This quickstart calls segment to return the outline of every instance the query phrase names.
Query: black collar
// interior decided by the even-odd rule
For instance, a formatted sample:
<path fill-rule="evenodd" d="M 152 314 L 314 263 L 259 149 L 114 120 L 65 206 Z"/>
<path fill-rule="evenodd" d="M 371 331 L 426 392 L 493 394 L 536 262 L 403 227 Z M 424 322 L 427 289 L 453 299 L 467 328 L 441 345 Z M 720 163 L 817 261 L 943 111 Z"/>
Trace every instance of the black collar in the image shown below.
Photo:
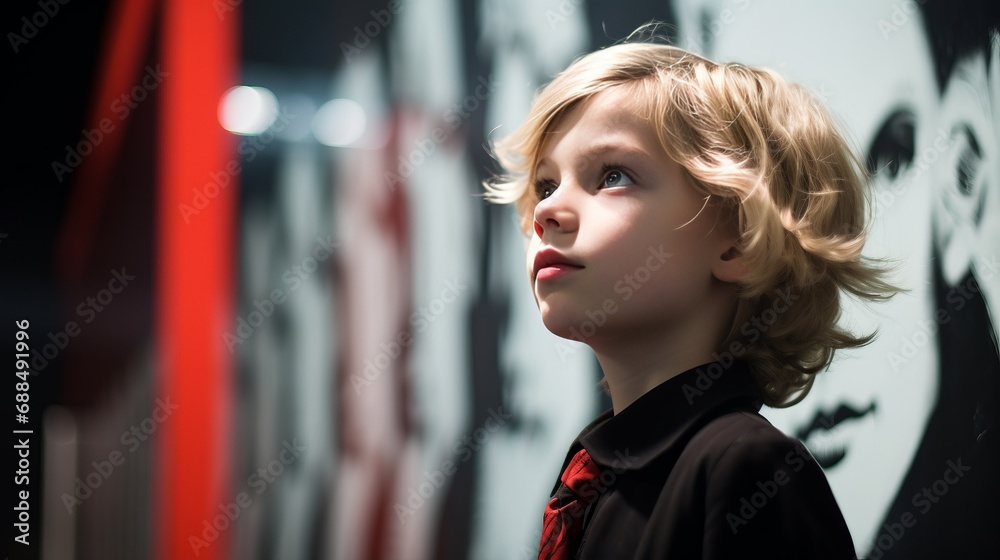
<path fill-rule="evenodd" d="M 737 360 L 730 363 L 728 368 L 722 362 L 711 362 L 686 371 L 653 388 L 615 416 L 611 408 L 599 416 L 584 429 L 573 443 L 560 472 L 565 469 L 570 459 L 580 447 L 586 448 L 596 463 L 615 472 L 642 471 L 654 464 L 665 460 L 673 463 L 691 437 L 705 424 L 724 413 L 740 410 L 758 413 L 762 404 L 762 396 L 746 362 Z M 558 480 L 552 492 L 557 490 L 560 484 Z"/>

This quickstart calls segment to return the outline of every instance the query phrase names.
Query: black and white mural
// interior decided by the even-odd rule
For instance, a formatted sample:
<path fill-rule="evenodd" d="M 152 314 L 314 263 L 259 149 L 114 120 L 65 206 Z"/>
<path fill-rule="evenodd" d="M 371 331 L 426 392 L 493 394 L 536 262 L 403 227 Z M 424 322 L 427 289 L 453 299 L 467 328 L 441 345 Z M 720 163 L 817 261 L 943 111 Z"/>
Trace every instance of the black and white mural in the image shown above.
<path fill-rule="evenodd" d="M 397 130 L 381 181 L 373 178 L 369 189 L 404 190 L 409 210 L 412 313 L 433 304 L 450 282 L 460 281 L 464 291 L 415 337 L 407 365 L 396 372 L 410 388 L 407 403 L 417 427 L 405 436 L 419 457 L 381 511 L 384 532 L 398 557 L 531 558 L 539 536 L 539 515 L 568 440 L 608 403 L 596 384 L 601 375 L 587 348 L 551 336 L 539 322 L 525 281 L 523 244 L 510 208 L 486 207 L 477 197 L 480 182 L 493 168 L 483 145 L 516 127 L 527 110 L 535 90 L 580 54 L 613 43 L 648 19 L 665 20 L 676 44 L 716 59 L 768 66 L 805 85 L 831 109 L 873 174 L 873 225 L 866 254 L 894 264 L 896 282 L 907 291 L 882 306 L 849 304 L 842 321 L 859 330 L 878 330 L 880 336 L 868 347 L 840 354 L 800 405 L 764 413 L 778 428 L 803 440 L 825 471 L 847 519 L 860 556 L 873 558 L 972 557 L 997 548 L 992 505 L 997 500 L 998 306 L 1000 295 L 1000 40 L 996 10 L 982 2 L 898 1 L 686 0 L 664 3 L 506 0 L 486 2 L 415 2 L 385 40 L 383 54 L 360 53 L 382 65 Z M 379 418 L 389 400 L 355 413 Z M 371 305 L 385 297 L 373 292 Z"/>

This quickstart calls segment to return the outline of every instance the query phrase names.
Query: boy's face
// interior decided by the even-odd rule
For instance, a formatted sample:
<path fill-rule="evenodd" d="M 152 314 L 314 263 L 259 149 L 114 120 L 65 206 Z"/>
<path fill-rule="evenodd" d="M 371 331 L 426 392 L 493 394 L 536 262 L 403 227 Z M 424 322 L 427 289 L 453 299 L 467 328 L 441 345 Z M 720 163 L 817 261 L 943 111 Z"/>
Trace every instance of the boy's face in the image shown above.
<path fill-rule="evenodd" d="M 555 124 L 542 150 L 535 175 L 541 199 L 534 211 L 534 231 L 528 245 L 527 270 L 544 325 L 556 335 L 587 343 L 595 348 L 632 335 L 663 336 L 663 340 L 676 340 L 682 325 L 699 323 L 692 319 L 720 283 L 713 281 L 712 263 L 730 246 L 735 236 L 717 220 L 718 213 L 688 182 L 680 167 L 665 155 L 650 123 L 636 116 L 634 105 L 624 94 L 614 89 L 597 94 L 571 111 Z M 536 255 L 554 250 L 571 266 L 535 269 Z"/>

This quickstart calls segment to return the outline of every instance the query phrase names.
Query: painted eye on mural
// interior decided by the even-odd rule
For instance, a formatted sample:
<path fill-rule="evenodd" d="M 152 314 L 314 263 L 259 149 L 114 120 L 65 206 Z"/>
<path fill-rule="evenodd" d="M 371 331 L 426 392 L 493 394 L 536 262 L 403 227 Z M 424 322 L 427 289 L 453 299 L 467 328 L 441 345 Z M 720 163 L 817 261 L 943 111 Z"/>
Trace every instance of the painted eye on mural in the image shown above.
<path fill-rule="evenodd" d="M 957 161 L 955 165 L 955 172 L 956 188 L 961 195 L 970 196 L 974 194 L 978 172 L 982 161 L 982 152 L 975 134 L 969 126 L 961 126 L 961 133 L 957 135 L 960 146 Z"/>
<path fill-rule="evenodd" d="M 936 239 L 941 257 L 941 270 L 946 281 L 955 286 L 968 272 L 973 262 L 972 252 L 983 217 L 984 199 L 984 176 L 982 148 L 971 123 L 958 123 L 952 129 L 950 137 L 950 149 L 946 153 L 943 168 L 946 174 L 939 177 L 936 183 L 939 204 L 936 206 L 935 219 Z"/>
<path fill-rule="evenodd" d="M 903 110 L 897 110 L 889 116 L 878 131 L 868 150 L 866 161 L 868 172 L 873 176 L 878 175 L 889 180 L 896 180 L 901 172 L 910 166 L 913 162 L 915 154 L 915 121 L 914 116 L 911 112 Z"/>

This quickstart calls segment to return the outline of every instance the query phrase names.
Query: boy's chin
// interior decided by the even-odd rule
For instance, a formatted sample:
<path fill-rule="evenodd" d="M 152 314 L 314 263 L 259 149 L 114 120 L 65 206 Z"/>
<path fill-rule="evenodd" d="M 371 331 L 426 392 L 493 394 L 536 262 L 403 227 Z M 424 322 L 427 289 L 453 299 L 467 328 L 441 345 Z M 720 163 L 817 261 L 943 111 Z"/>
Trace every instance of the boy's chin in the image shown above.
<path fill-rule="evenodd" d="M 545 326 L 551 333 L 561 338 L 573 341 L 584 343 L 589 345 L 602 335 L 604 330 L 593 322 L 585 317 L 579 320 L 566 320 L 562 318 L 548 317 L 543 313 L 542 321 Z"/>

